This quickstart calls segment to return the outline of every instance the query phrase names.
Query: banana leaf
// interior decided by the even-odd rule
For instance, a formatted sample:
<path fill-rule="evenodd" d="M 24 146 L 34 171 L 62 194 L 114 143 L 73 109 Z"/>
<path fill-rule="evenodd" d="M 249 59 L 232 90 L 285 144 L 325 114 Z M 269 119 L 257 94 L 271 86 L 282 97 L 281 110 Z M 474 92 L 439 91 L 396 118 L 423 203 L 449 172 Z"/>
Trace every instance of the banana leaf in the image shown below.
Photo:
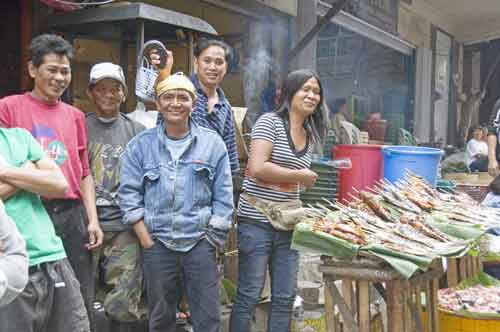
<path fill-rule="evenodd" d="M 349 260 L 357 256 L 359 251 L 360 246 L 351 243 L 351 242 L 338 238 L 326 233 L 314 230 L 311 224 L 303 222 L 296 224 L 292 239 L 292 248 L 298 250 L 312 251 L 345 260 Z"/>
<path fill-rule="evenodd" d="M 404 278 L 409 279 L 415 273 L 420 269 L 420 266 L 416 264 L 411 261 L 400 258 L 395 256 L 383 254 L 375 251 L 369 251 L 374 255 L 384 260 L 385 261 L 401 274 Z"/>
<path fill-rule="evenodd" d="M 355 245 L 349 242 L 326 233 L 313 230 L 312 225 L 308 223 L 303 222 L 296 225 L 292 240 L 292 248 L 297 250 L 314 251 L 326 255 L 335 257 L 339 259 L 348 260 L 357 256 L 360 250 L 369 252 L 385 260 L 406 278 L 411 277 L 418 269 L 426 271 L 434 258 L 435 257 L 423 257 L 400 253 L 386 248 L 379 245 L 373 245 L 363 246 Z"/>
<path fill-rule="evenodd" d="M 442 257 L 461 257 L 465 255 L 466 254 L 471 252 L 471 246 L 473 242 L 474 241 L 458 241 L 460 242 L 455 242 L 447 244 L 444 244 L 443 247 L 439 248 L 434 251 L 435 254 Z"/>
<path fill-rule="evenodd" d="M 460 239 L 467 240 L 476 240 L 484 234 L 486 233 L 486 229 L 484 229 L 479 226 L 460 225 L 456 222 L 452 222 L 447 218 L 441 214 L 437 213 L 433 213 L 433 214 L 427 217 L 426 222 L 432 226 L 447 234 Z"/>
<path fill-rule="evenodd" d="M 361 247 L 361 250 L 370 252 L 372 254 L 382 259 L 388 263 L 406 279 L 410 278 L 413 274 L 419 270 L 423 271 L 427 271 L 433 260 L 438 257 L 433 255 L 425 256 L 420 256 L 399 252 L 380 245 L 369 245 Z"/>

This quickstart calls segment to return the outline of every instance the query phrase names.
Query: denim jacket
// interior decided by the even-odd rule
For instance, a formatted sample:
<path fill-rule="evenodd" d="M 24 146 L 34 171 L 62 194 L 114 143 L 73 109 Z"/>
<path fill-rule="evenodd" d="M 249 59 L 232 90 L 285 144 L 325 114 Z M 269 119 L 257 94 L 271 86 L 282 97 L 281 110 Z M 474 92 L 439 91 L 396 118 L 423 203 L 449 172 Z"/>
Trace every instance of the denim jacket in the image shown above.
<path fill-rule="evenodd" d="M 159 240 L 169 249 L 184 252 L 189 251 L 200 239 L 205 237 L 221 250 L 230 227 L 233 208 L 232 179 L 228 154 L 224 143 L 218 134 L 211 130 L 199 126 L 190 119 L 190 126 L 192 141 L 177 161 L 173 161 L 166 144 L 165 125 L 163 121 L 154 128 L 144 131 L 130 141 L 123 156 L 120 184 L 118 194 L 120 207 L 124 213 L 123 224 L 131 225 L 143 219 L 152 237 Z"/>

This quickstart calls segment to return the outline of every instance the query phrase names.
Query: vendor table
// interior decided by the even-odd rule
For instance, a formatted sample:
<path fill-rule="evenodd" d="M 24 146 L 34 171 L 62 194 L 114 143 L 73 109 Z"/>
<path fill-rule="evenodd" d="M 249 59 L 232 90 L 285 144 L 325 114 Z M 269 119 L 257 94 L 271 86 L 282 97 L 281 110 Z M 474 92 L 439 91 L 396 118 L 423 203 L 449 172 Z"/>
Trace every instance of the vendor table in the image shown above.
<path fill-rule="evenodd" d="M 322 257 L 322 263 L 320 267 L 325 283 L 325 313 L 328 332 L 370 332 L 370 286 L 372 285 L 380 292 L 386 303 L 388 332 L 439 332 L 437 291 L 439 286 L 439 279 L 443 273 L 442 264 L 438 259 L 427 272 L 418 273 L 408 280 L 403 278 L 400 274 L 389 265 L 383 261 L 370 258 L 359 258 L 347 261 L 337 260 L 331 257 Z M 421 318 L 424 313 L 422 293 L 425 295 L 425 313 L 431 318 L 427 320 L 427 326 L 423 326 Z M 335 305 L 342 319 L 342 330 L 335 314 Z M 342 294 L 334 282 L 342 280 Z"/>

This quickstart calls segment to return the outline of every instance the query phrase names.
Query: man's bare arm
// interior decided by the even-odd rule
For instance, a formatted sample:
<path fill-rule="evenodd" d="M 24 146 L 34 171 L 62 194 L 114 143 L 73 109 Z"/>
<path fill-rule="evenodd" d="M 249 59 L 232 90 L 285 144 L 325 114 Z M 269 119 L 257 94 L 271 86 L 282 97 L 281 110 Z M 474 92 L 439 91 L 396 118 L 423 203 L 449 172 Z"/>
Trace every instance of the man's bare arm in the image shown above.
<path fill-rule="evenodd" d="M 16 188 L 25 190 L 46 197 L 52 198 L 63 197 L 68 186 L 67 182 L 59 167 L 55 163 L 52 159 L 45 157 L 33 163 L 28 162 L 21 167 L 5 166 L 0 167 L 0 180 Z"/>
<path fill-rule="evenodd" d="M 89 243 L 86 245 L 88 250 L 92 250 L 98 247 L 102 244 L 103 240 L 103 233 L 100 227 L 96 207 L 96 198 L 94 181 L 91 175 L 85 176 L 85 178 L 81 180 L 80 187 L 82 195 L 82 202 L 84 206 L 87 213 L 88 218 L 88 222 Z"/>

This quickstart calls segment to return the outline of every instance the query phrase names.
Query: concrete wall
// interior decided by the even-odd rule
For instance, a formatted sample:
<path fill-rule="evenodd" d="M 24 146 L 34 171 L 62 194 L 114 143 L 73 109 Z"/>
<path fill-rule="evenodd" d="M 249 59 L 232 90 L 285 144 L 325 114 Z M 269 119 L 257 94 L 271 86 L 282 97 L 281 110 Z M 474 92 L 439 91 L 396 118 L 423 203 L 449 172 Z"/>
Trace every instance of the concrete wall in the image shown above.
<path fill-rule="evenodd" d="M 398 33 L 401 38 L 419 47 L 431 48 L 431 25 L 437 26 L 441 29 L 454 36 L 456 35 L 452 18 L 441 14 L 434 8 L 428 5 L 427 1 L 421 0 L 413 0 L 411 5 L 401 2 L 399 4 L 398 27 Z"/>

